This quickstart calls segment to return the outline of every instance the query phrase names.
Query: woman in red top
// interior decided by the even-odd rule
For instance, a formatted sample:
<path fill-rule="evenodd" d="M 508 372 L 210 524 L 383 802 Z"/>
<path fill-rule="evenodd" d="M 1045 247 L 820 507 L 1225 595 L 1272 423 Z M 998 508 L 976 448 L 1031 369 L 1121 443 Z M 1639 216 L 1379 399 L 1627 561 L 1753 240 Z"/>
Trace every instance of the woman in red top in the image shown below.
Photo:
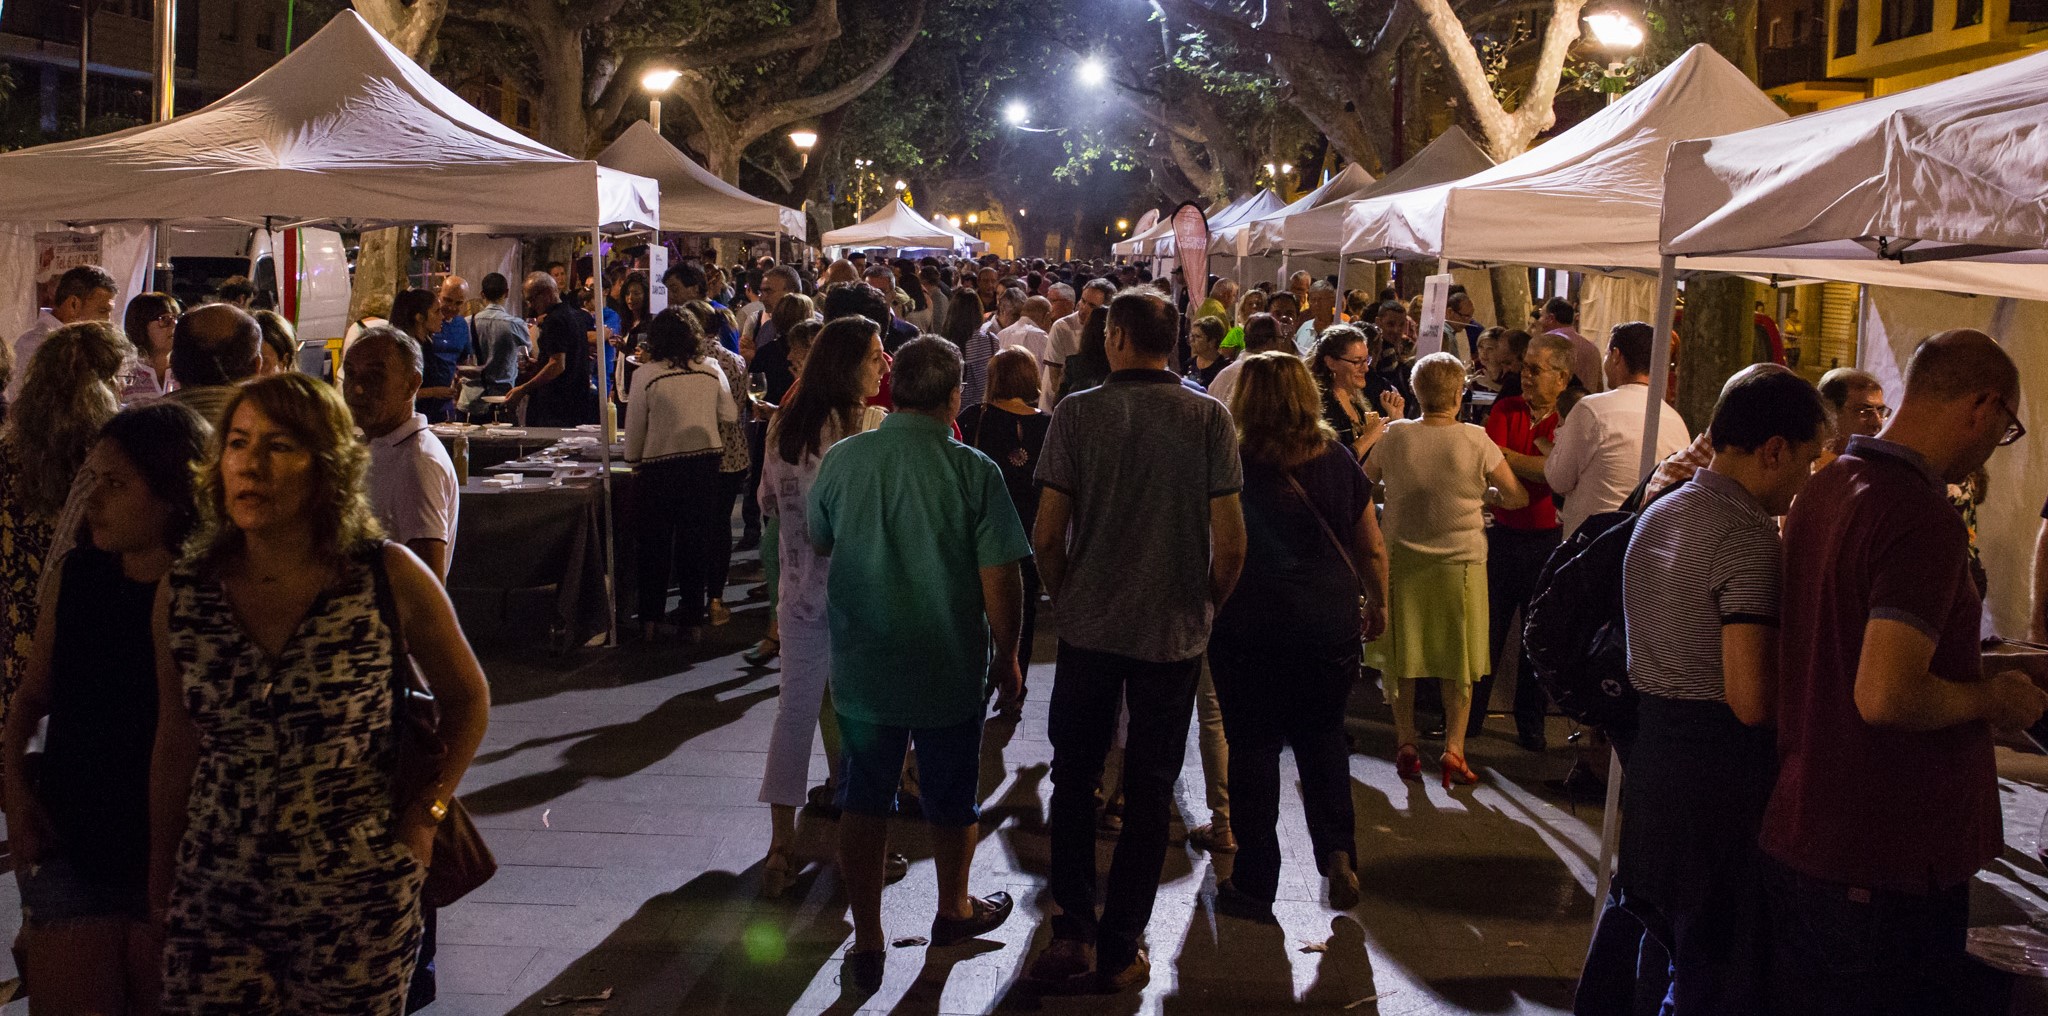
<path fill-rule="evenodd" d="M 1489 601 L 1491 606 L 1489 659 L 1497 666 L 1511 625 L 1534 591 L 1535 579 L 1561 538 L 1556 505 L 1545 481 L 1544 465 L 1561 418 L 1557 402 L 1572 378 L 1572 348 L 1568 340 L 1552 334 L 1533 338 L 1527 346 L 1521 371 L 1521 395 L 1500 398 L 1488 416 L 1485 428 L 1531 496 L 1527 508 L 1492 510 L 1494 524 L 1487 528 Z M 1548 703 L 1525 658 L 1518 665 L 1514 712 L 1519 741 L 1526 750 L 1539 751 L 1545 749 L 1544 714 Z M 1493 682 L 1491 673 L 1476 683 L 1467 736 L 1476 736 L 1483 724 Z"/>

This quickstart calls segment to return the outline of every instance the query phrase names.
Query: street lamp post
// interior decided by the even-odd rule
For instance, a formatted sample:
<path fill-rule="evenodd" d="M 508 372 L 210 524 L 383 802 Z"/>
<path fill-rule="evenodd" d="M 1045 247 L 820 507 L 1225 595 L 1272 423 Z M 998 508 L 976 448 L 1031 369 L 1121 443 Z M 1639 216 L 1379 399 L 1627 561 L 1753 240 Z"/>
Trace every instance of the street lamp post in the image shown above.
<path fill-rule="evenodd" d="M 642 75 L 641 82 L 642 87 L 649 95 L 649 122 L 658 135 L 661 131 L 662 125 L 660 96 L 671 88 L 680 77 L 682 72 L 671 69 L 653 69 Z"/>
<path fill-rule="evenodd" d="M 800 171 L 807 168 L 808 158 L 818 139 L 818 135 L 813 131 L 802 129 L 791 131 L 788 136 L 791 142 L 800 152 Z"/>
<path fill-rule="evenodd" d="M 1608 56 L 1601 88 L 1607 92 L 1607 103 L 1611 105 L 1622 91 L 1622 71 L 1626 63 L 1643 45 L 1645 38 L 1644 27 L 1624 6 L 1604 2 L 1582 17 L 1599 46 Z"/>

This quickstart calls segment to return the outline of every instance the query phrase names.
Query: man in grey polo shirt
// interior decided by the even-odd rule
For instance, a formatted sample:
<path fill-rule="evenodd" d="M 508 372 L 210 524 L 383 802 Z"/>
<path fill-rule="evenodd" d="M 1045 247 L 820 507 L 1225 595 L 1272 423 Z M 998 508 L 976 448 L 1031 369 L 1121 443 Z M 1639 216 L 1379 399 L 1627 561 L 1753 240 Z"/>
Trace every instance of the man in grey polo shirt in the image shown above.
<path fill-rule="evenodd" d="M 1183 387 L 1166 366 L 1176 339 L 1177 313 L 1156 290 L 1126 290 L 1110 303 L 1105 351 L 1112 371 L 1104 385 L 1062 399 L 1045 442 L 1036 478 L 1044 490 L 1032 540 L 1061 635 L 1049 719 L 1053 764 L 1051 889 L 1062 913 L 1054 917 L 1054 941 L 1033 963 L 1029 977 L 1054 990 L 1084 987 L 1092 975 L 1098 987 L 1119 990 L 1145 981 L 1150 967 L 1140 941 L 1151 914 L 1168 838 L 1171 793 L 1182 764 L 1199 669 L 1215 608 L 1229 596 L 1243 565 L 1246 538 L 1238 494 L 1243 479 L 1229 413 L 1216 400 Z M 1096 910 L 1094 799 L 1122 702 L 1129 706 L 1124 775 L 1125 811 L 1099 919 Z"/>

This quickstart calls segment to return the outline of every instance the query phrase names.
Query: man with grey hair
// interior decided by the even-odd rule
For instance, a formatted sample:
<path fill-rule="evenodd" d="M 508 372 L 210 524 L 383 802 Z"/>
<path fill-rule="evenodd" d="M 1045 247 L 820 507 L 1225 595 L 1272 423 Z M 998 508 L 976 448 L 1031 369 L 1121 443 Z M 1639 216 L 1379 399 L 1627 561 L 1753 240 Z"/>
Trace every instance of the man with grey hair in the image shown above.
<path fill-rule="evenodd" d="M 892 364 L 893 411 L 877 430 L 843 439 L 826 452 L 809 497 L 809 537 L 818 554 L 831 557 L 826 605 L 833 649 L 831 685 L 842 738 L 840 865 L 854 919 L 855 940 L 845 957 L 844 983 L 865 995 L 880 988 L 886 944 L 881 917 L 888 825 L 908 744 L 916 744 L 923 811 L 932 831 L 939 906 L 930 931 L 930 945 L 939 948 L 982 935 L 1005 922 L 1014 904 L 1005 891 L 975 898 L 967 883 L 979 830 L 978 781 L 985 689 L 992 682 L 1008 704 L 1022 691 L 1017 652 L 1022 616 L 1021 561 L 1031 549 L 995 462 L 950 437 L 961 403 L 962 356 L 946 339 L 926 335 L 900 347 Z"/>
<path fill-rule="evenodd" d="M 1079 351 L 1081 333 L 1089 317 L 1098 309 L 1104 307 L 1115 294 L 1116 286 L 1106 278 L 1095 278 L 1084 285 L 1071 312 L 1057 318 L 1048 330 L 1047 346 L 1042 361 L 1040 410 L 1050 412 L 1054 407 L 1063 378 L 1066 359 Z"/>
<path fill-rule="evenodd" d="M 368 483 L 372 508 L 392 539 L 406 544 L 439 577 L 445 580 L 456 531 L 459 487 L 451 458 L 429 429 L 428 417 L 416 410 L 414 401 L 423 381 L 424 355 L 416 340 L 389 325 L 369 328 L 346 353 L 342 395 L 371 450 Z"/>
<path fill-rule="evenodd" d="M 591 381 L 591 350 L 588 334 L 595 329 L 594 317 L 568 300 L 564 300 L 552 275 L 536 272 L 527 277 L 523 299 L 528 312 L 541 316 L 537 352 L 542 364 L 530 379 L 508 392 L 508 405 L 528 400 L 526 422 L 532 425 L 567 427 L 596 422 L 596 400 Z"/>
<path fill-rule="evenodd" d="M 1053 322 L 1051 303 L 1043 296 L 1029 296 L 1021 303 L 1018 320 L 998 333 L 998 352 L 1013 345 L 1022 346 L 1032 352 L 1034 358 L 1042 364 L 1048 347 L 1048 329 Z"/>

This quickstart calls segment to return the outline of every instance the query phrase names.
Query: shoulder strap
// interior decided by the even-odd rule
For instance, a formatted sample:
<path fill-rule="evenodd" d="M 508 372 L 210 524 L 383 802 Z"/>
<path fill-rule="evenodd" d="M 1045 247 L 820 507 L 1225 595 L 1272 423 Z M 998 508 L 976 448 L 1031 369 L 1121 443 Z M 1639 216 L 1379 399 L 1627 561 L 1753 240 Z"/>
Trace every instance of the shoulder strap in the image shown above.
<path fill-rule="evenodd" d="M 394 683 L 398 682 L 408 650 L 400 617 L 385 561 L 385 556 L 392 541 L 380 540 L 370 544 L 370 550 L 365 553 L 364 560 L 372 575 L 374 592 L 378 614 L 392 634 L 394 653 L 398 654 L 394 662 Z"/>
<path fill-rule="evenodd" d="M 1344 544 L 1335 531 L 1290 471 L 1282 474 L 1292 492 L 1301 499 L 1323 532 L 1353 575 L 1362 583 L 1363 579 L 1349 549 Z"/>

